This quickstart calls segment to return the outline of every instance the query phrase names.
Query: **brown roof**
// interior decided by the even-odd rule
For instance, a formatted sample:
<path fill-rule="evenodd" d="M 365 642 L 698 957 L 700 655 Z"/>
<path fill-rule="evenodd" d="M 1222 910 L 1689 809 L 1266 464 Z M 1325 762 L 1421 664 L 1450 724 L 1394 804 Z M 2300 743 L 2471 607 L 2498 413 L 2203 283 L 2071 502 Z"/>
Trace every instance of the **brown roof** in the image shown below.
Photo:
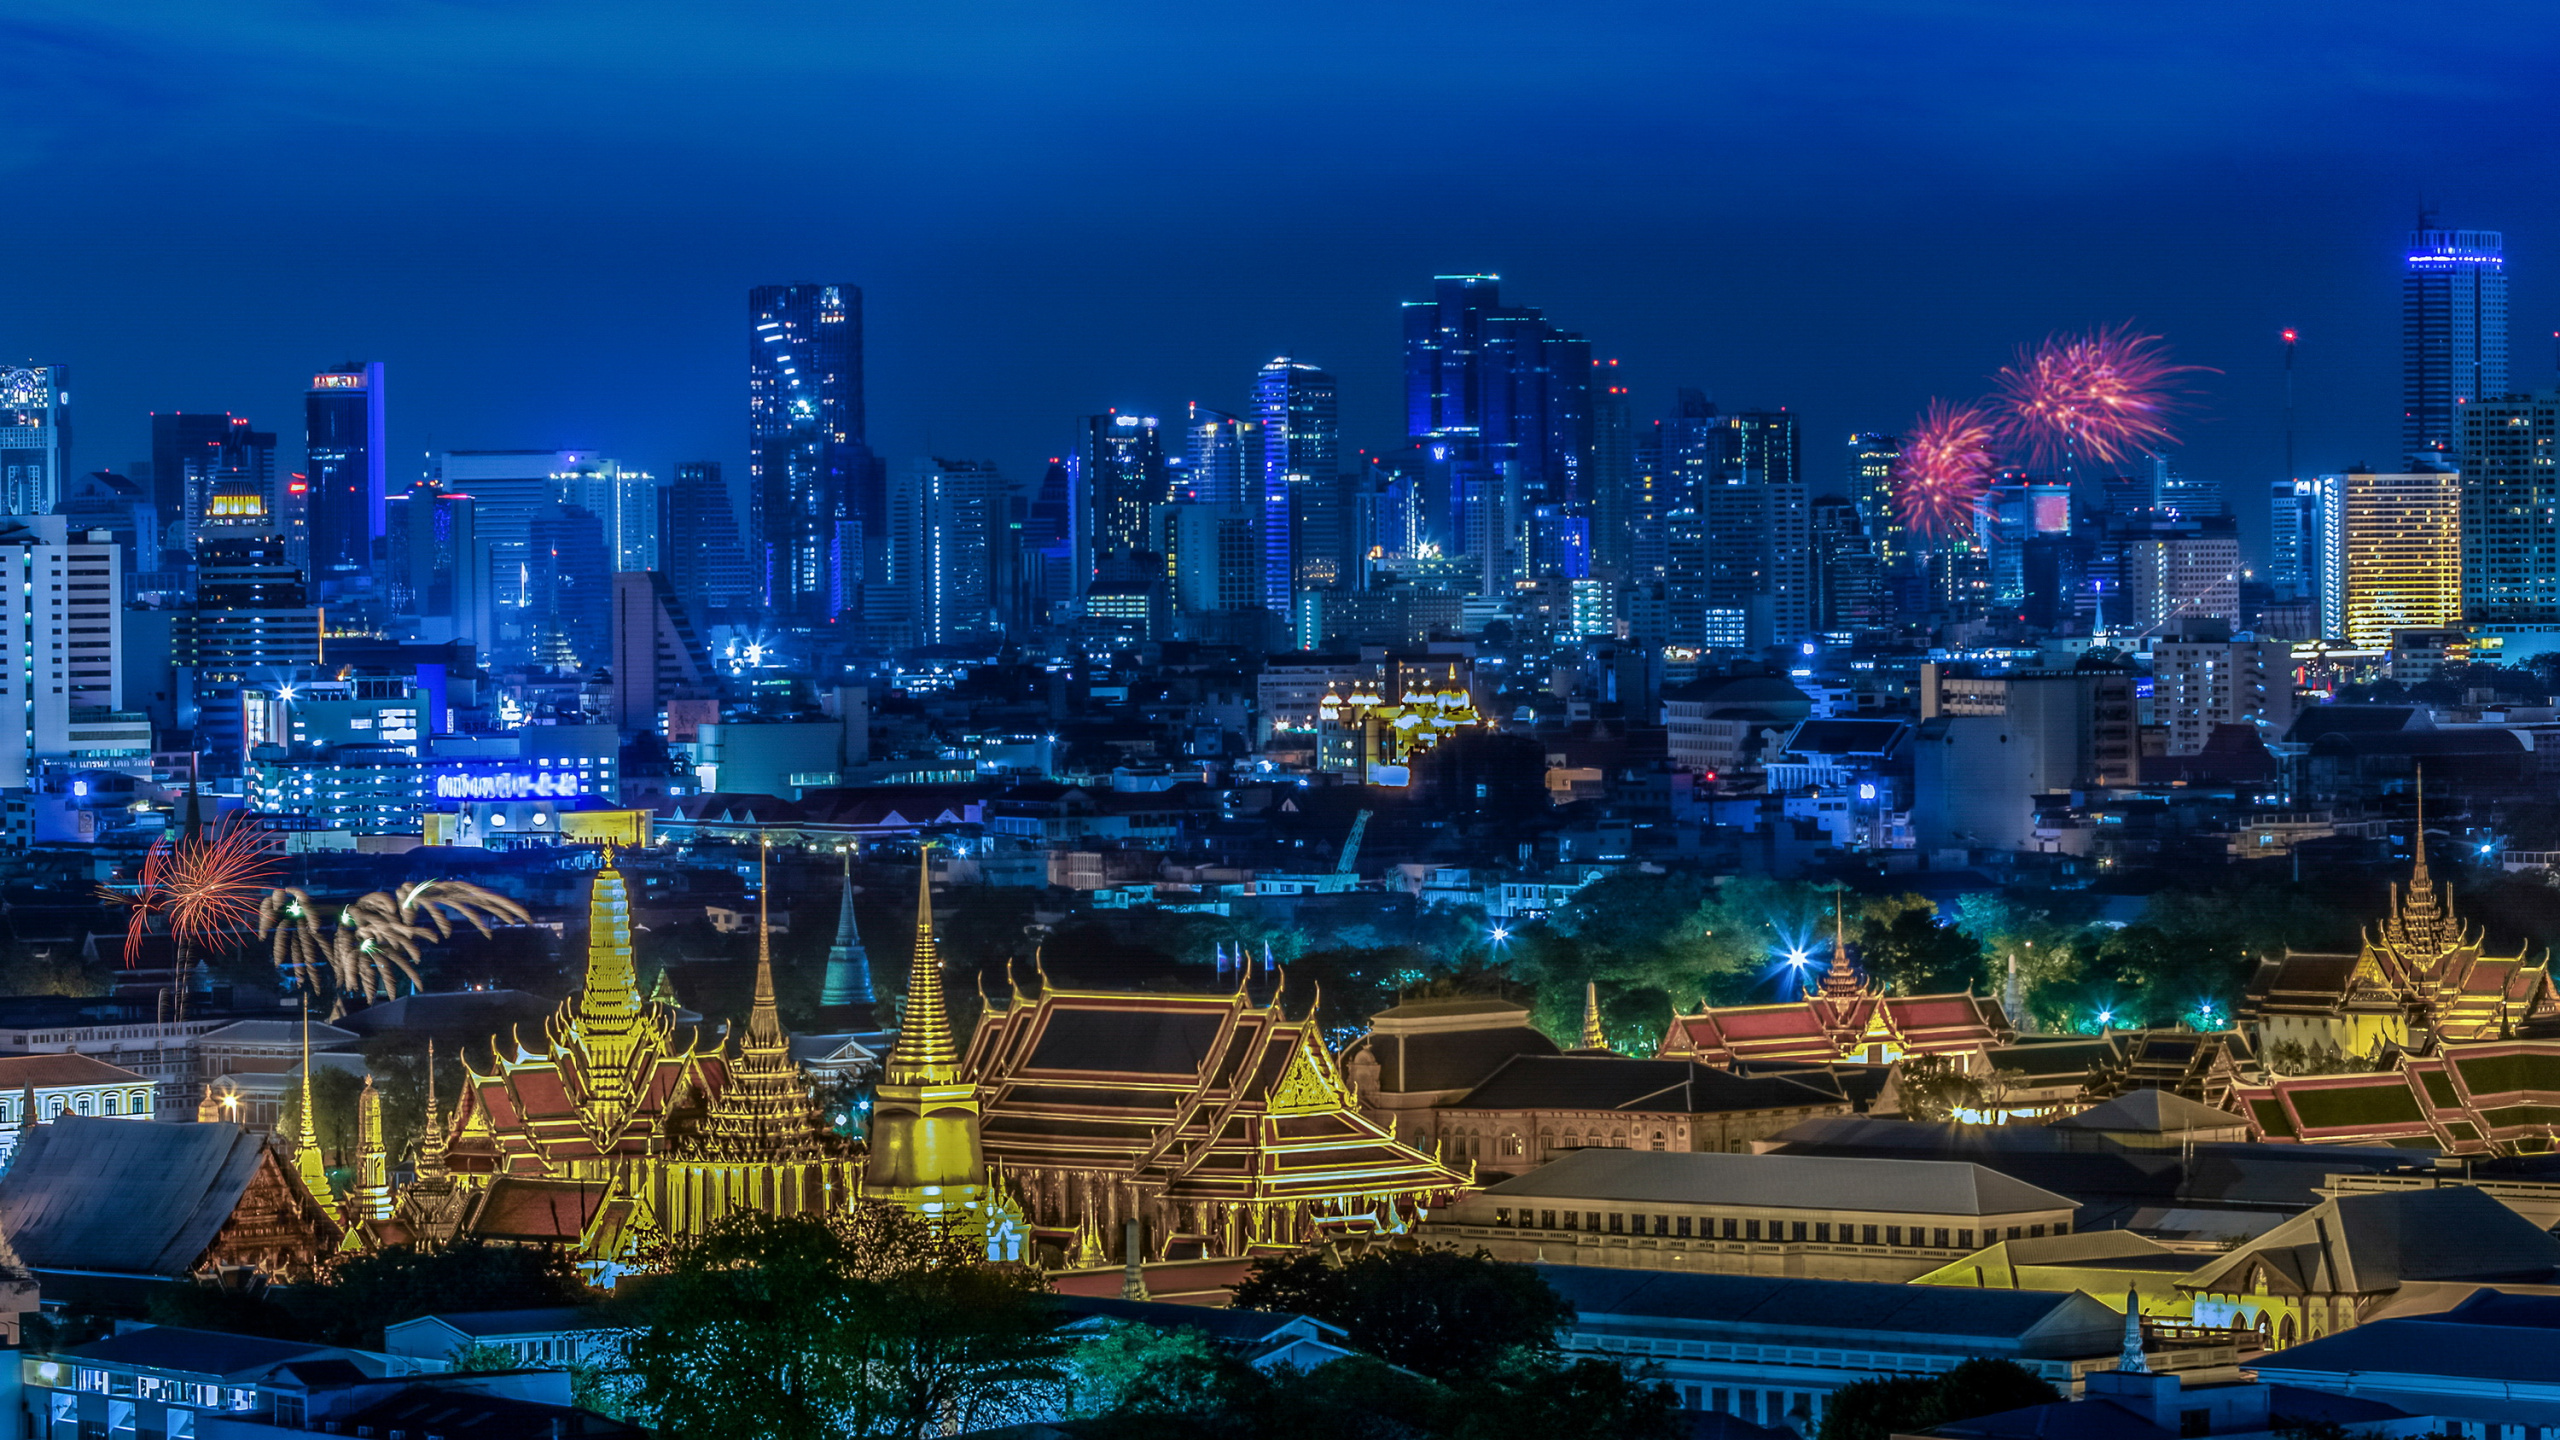
<path fill-rule="evenodd" d="M 0 1057 L 0 1090 L 13 1092 L 31 1085 L 40 1088 L 104 1084 L 149 1084 L 148 1078 L 136 1072 L 80 1053 L 50 1053 Z"/>

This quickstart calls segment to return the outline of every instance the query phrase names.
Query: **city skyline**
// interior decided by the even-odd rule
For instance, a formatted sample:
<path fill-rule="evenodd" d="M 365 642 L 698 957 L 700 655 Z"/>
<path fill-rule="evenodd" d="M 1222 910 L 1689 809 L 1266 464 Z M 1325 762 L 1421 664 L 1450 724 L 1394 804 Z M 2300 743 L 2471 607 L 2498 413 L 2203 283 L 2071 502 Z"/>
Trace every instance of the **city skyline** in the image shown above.
<path fill-rule="evenodd" d="M 2549 384 L 2544 318 L 2555 313 L 2554 203 L 2507 178 L 2554 126 L 2525 84 L 2537 46 L 2490 46 L 2491 26 L 2409 40 L 2378 6 L 2299 35 L 2248 17 L 2112 31 L 2100 53 L 2070 19 L 1996 6 L 1955 19 L 1856 5 L 1805 18 L 1730 17 L 1717 31 L 1710 72 L 1767 64 L 1791 83 L 1664 84 L 1668 56 L 1696 51 L 1689 29 L 1638 17 L 1574 32 L 1560 49 L 1521 13 L 1494 9 L 1464 37 L 1370 16 L 1334 45 L 1297 33 L 1266 38 L 1217 90 L 1181 77 L 1226 35 L 1222 25 L 1153 29 L 1131 61 L 1166 81 L 1117 109 L 1046 64 L 1092 44 L 1064 20 L 1020 17 L 1003 43 L 976 47 L 843 21 L 808 21 L 810 42 L 860 38 L 883 71 L 1021 81 L 1028 93 L 983 117 L 920 129 L 897 108 L 912 78 L 830 105 L 784 96 L 780 121 L 811 120 L 845 182 L 778 207 L 733 208 L 772 165 L 746 161 L 753 26 L 684 56 L 640 39 L 606 44 L 581 16 L 493 22 L 533 60 L 579 57 L 617 77 L 695 77 L 644 130 L 599 127 L 511 70 L 477 82 L 510 100 L 526 154 L 487 160 L 492 121 L 394 45 L 400 25 L 351 34 L 326 23 L 247 63 L 278 94 L 274 113 L 170 89 L 198 51 L 242 44 L 168 16 L 14 26 L 17 89 L 49 117 L 13 173 L 61 188 L 58 279 L 17 293 L 0 354 L 61 364 L 79 380 L 77 466 L 115 468 L 143 455 L 148 411 L 229 411 L 276 430 L 314 368 L 362 353 L 392 372 L 390 488 L 413 478 L 430 449 L 593 447 L 662 473 L 693 459 L 748 473 L 732 347 L 737 292 L 756 284 L 841 279 L 864 287 L 876 453 L 992 460 L 1019 484 L 1071 447 L 1076 417 L 1113 408 L 1172 416 L 1187 401 L 1244 414 L 1255 367 L 1285 353 L 1339 376 L 1345 446 L 1370 449 L 1398 438 L 1395 306 L 1425 296 L 1430 275 L 1485 270 L 1617 359 L 1640 420 L 1695 386 L 1728 410 L 1789 407 L 1812 439 L 1900 428 L 1930 395 L 1973 391 L 2016 345 L 2053 330 L 2134 321 L 2203 366 L 2183 463 L 2237 495 L 2282 476 L 2282 326 L 2299 327 L 2298 468 L 2397 463 L 2396 251 L 2424 201 L 2446 226 L 2504 231 L 2514 268 L 2515 385 Z M 256 257 L 270 222 L 185 247 L 123 226 L 102 246 L 118 166 L 152 155 L 177 176 L 291 153 L 306 113 L 387 143 L 329 262 L 285 269 Z M 1339 217 L 1227 199 L 1165 207 L 1062 200 L 1060 154 L 1075 146 L 1146 183 L 1234 137 L 1252 103 L 1290 94 L 1309 112 L 1282 152 L 1339 198 Z M 593 247 L 561 215 L 642 195 L 637 147 L 675 125 L 707 188 L 643 239 Z M 1547 54 L 1552 85 L 1486 104 L 1460 158 L 1405 191 L 1391 185 L 1444 138 L 1430 103 L 1476 64 Z M 2061 92 L 2129 86 L 2173 43 L 2218 75 L 2277 59 L 2255 82 L 2132 107 L 2060 103 Z M 1392 41 L 1429 39 L 1442 62 L 1340 115 Z M 1753 187 L 1661 185 L 1666 162 L 1751 164 Z M 2059 117 L 2025 135 L 1973 92 L 1987 84 Z M 109 115 L 81 84 L 108 66 L 151 102 Z M 273 69 L 306 44 L 344 53 L 328 79 Z M 1056 122 L 1021 140 L 996 123 L 1045 98 Z M 1849 125 L 1827 112 L 1854 97 L 1907 123 Z M 2402 113 L 2392 99 L 2452 79 L 2428 108 Z M 1590 118 L 1548 134 L 1546 105 L 1582 106 Z M 1551 197 L 1525 209 L 1497 197 L 1522 184 Z M 90 281 L 109 263 L 134 275 L 128 289 Z M 525 220 L 502 245 L 481 221 Z M 543 170 L 544 152 L 594 162 Z"/>

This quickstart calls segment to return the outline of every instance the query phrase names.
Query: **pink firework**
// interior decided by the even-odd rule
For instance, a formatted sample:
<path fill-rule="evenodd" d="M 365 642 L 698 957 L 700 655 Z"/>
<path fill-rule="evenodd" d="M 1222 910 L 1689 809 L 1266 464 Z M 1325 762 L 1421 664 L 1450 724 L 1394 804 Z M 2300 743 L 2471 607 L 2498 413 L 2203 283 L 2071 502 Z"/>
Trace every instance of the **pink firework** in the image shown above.
<path fill-rule="evenodd" d="M 1933 399 L 1904 441 L 1894 472 L 1894 502 L 1907 530 L 1924 537 L 1943 538 L 1961 533 L 1971 522 L 1975 505 L 1996 474 L 1996 461 L 1991 449 L 1995 436 L 1992 418 L 1976 405 L 1954 405 Z"/>
<path fill-rule="evenodd" d="M 2139 450 L 2167 443 L 2173 436 L 2167 420 L 2177 401 L 2174 385 L 2179 376 L 2206 369 L 2172 362 L 2161 337 L 2137 334 L 2124 326 L 2076 335 L 2054 336 L 2030 351 L 2022 349 L 2014 366 L 2002 368 L 1995 377 L 2001 439 L 2034 466 L 2047 469 L 2076 458 L 2112 465 Z"/>

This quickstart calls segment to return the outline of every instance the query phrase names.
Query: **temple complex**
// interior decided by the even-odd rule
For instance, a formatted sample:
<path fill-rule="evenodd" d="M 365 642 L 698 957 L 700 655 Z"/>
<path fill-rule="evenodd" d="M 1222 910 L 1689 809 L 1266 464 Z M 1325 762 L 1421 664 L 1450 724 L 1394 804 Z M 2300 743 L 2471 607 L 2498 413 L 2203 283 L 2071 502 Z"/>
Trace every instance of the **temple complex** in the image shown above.
<path fill-rule="evenodd" d="M 1403 1232 L 1430 1210 L 1454 1202 L 1472 1180 L 1363 1113 L 1324 1043 L 1312 1005 L 1296 1020 L 1285 1014 L 1276 980 L 1266 1001 L 1254 1001 L 1250 966 L 1236 990 L 1225 994 L 1125 993 L 1073 990 L 1040 980 L 1039 995 L 991 1002 L 968 1047 L 962 1071 L 981 1097 L 984 1153 L 993 1171 L 1018 1198 L 1043 1248 L 1077 1266 L 1115 1259 L 1133 1218 L 1149 1258 L 1233 1257 L 1284 1251 L 1333 1235 Z"/>
<path fill-rule="evenodd" d="M 1889 1064 L 1905 1056 L 1979 1056 L 2011 1039 L 2011 1026 L 1998 1001 L 1971 993 L 1896 997 L 1864 982 L 1851 964 L 1845 945 L 1845 921 L 1835 916 L 1835 945 L 1828 967 L 1799 1000 L 1746 1006 L 1702 1007 L 1692 1015 L 1675 1013 L 1654 1058 L 1691 1060 L 1728 1067 L 1740 1062 Z"/>
<path fill-rule="evenodd" d="M 859 1162 L 816 1112 L 776 1011 L 769 944 L 761 925 L 753 1005 L 734 1054 L 681 1025 L 671 1001 L 641 994 L 633 964 L 626 883 L 608 858 L 591 887 L 585 986 L 556 1010 L 532 1044 L 521 1033 L 500 1041 L 486 1073 L 467 1064 L 463 1093 L 450 1121 L 430 1128 L 416 1183 L 401 1192 L 386 1218 L 364 1217 L 374 1239 L 443 1241 L 460 1236 L 572 1246 L 591 1264 L 613 1263 L 661 1237 L 692 1234 L 740 1208 L 786 1214 L 842 1208 L 857 1191 Z M 357 1206 L 370 1203 L 360 1164 Z"/>
<path fill-rule="evenodd" d="M 2518 1026 L 2559 1013 L 2545 960 L 2486 954 L 2483 933 L 2456 918 L 2449 885 L 2440 894 L 2427 865 L 2421 796 L 2412 875 L 2405 890 L 2394 887 L 2389 915 L 2353 955 L 2287 951 L 2282 957 L 2263 960 L 2246 989 L 2240 1015 L 2242 1026 L 2255 1034 L 2262 1055 L 2288 1043 L 2314 1055 L 2385 1057 L 2392 1051 L 2426 1052 L 2437 1044 L 2477 1043 L 2515 1034 Z"/>

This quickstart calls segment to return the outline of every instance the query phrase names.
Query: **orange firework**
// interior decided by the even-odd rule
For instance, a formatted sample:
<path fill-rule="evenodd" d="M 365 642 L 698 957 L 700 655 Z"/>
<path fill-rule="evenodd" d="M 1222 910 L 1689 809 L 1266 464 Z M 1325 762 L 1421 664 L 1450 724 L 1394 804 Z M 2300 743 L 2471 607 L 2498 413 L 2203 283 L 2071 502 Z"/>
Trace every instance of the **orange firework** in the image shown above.
<path fill-rule="evenodd" d="M 1995 476 L 1997 465 L 1991 449 L 1995 434 L 1991 418 L 1977 405 L 1954 405 L 1933 399 L 1904 440 L 1893 474 L 1893 500 L 1907 530 L 1922 537 L 1943 538 L 1956 535 L 1971 523 L 1975 506 Z"/>
<path fill-rule="evenodd" d="M 135 894 L 104 890 L 107 897 L 130 907 L 123 963 L 131 969 L 156 914 L 180 948 L 211 946 L 228 932 L 250 928 L 257 919 L 259 902 L 274 868 L 263 833 L 235 815 L 216 828 L 211 836 L 157 840 L 146 855 Z"/>
<path fill-rule="evenodd" d="M 2172 440 L 2168 418 L 2178 404 L 2174 384 L 2181 375 L 2206 372 L 2206 368 L 2172 363 L 2161 336 L 2135 334 L 2127 326 L 2049 338 L 2032 350 L 2021 349 L 2016 364 L 1998 371 L 1994 382 L 2001 411 L 2000 437 L 2037 468 L 2057 466 L 2078 458 L 2109 465 Z"/>

